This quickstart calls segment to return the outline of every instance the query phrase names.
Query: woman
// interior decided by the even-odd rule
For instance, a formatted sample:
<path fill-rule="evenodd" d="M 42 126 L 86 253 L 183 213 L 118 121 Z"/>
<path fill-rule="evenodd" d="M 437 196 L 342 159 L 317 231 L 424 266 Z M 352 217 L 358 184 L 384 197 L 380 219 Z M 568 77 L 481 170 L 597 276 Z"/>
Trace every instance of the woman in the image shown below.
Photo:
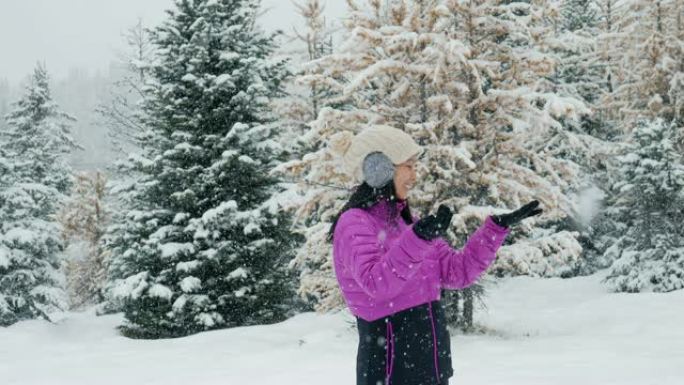
<path fill-rule="evenodd" d="M 440 297 L 441 288 L 460 289 L 471 285 L 492 262 L 511 225 L 541 212 L 536 200 L 509 214 L 488 217 L 484 224 L 471 236 L 462 250 L 453 250 L 443 238 L 453 214 L 444 204 L 440 206 L 436 215 L 429 215 L 421 219 L 412 216 L 406 196 L 416 181 L 415 164 L 422 151 L 409 135 L 400 130 L 386 126 L 372 126 L 355 136 L 345 155 L 345 162 L 360 183 L 331 226 L 329 237 L 333 242 L 334 271 L 347 305 L 356 317 L 359 335 L 357 359 L 357 385 L 430 385 L 447 384 L 453 373 L 450 352 L 450 338 Z"/>

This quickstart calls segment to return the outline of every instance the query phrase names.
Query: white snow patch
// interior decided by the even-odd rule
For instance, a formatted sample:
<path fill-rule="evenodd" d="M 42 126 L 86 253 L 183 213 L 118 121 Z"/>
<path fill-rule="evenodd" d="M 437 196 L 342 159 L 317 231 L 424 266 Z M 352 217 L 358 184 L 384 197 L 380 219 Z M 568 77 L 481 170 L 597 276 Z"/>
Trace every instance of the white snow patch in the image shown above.
<path fill-rule="evenodd" d="M 243 267 L 239 267 L 231 272 L 228 276 L 228 279 L 243 278 L 247 278 L 248 275 L 248 271 L 244 268 Z"/>
<path fill-rule="evenodd" d="M 4 246 L 0 245 L 0 268 L 8 268 L 10 264 L 10 250 Z"/>
<path fill-rule="evenodd" d="M 234 83 L 230 80 L 234 77 L 233 76 L 229 74 L 221 74 L 214 79 L 214 83 L 217 85 L 223 85 L 227 83 L 229 83 L 229 85 L 233 85 Z"/>
<path fill-rule="evenodd" d="M 197 77 L 194 75 L 190 73 L 189 73 L 185 75 L 181 78 L 182 81 L 193 82 L 197 80 Z"/>
<path fill-rule="evenodd" d="M 258 224 L 251 222 L 244 227 L 244 231 L 243 229 L 245 235 L 248 235 L 255 231 L 259 231 L 260 230 L 260 226 Z"/>
<path fill-rule="evenodd" d="M 234 290 L 234 295 L 239 298 L 244 296 L 249 290 L 249 288 L 245 287 L 243 287 L 239 289 L 235 291 Z"/>
<path fill-rule="evenodd" d="M 142 272 L 117 282 L 112 291 L 113 296 L 118 299 L 129 298 L 134 299 L 139 298 L 143 291 L 149 286 L 146 280 L 150 277 L 148 272 Z"/>
<path fill-rule="evenodd" d="M 188 253 L 190 254 L 194 253 L 195 247 L 190 243 L 177 243 L 172 242 L 158 245 L 158 247 L 161 251 L 161 258 L 169 258 L 174 257 L 180 254 Z"/>
<path fill-rule="evenodd" d="M 222 202 L 220 205 L 215 208 L 207 210 L 202 216 L 202 220 L 204 223 L 213 222 L 219 217 L 223 215 L 228 211 L 232 211 L 237 209 L 237 203 L 234 199 L 226 202 Z"/>
<path fill-rule="evenodd" d="M 189 293 L 198 289 L 201 288 L 201 280 L 198 278 L 190 276 L 185 278 L 180 282 L 180 286 L 184 293 Z"/>
<path fill-rule="evenodd" d="M 487 309 L 475 312 L 475 323 L 487 329 L 489 334 L 478 335 L 451 334 L 452 359 L 455 373 L 450 382 L 472 385 L 498 384 L 515 385 L 595 385 L 606 384 L 639 385 L 645 384 L 680 385 L 684 374 L 682 342 L 684 338 L 684 290 L 663 294 L 615 294 L 607 292 L 600 282 L 604 274 L 568 279 L 509 278 L 488 289 Z M 358 335 L 353 326 L 355 319 L 346 310 L 330 314 L 303 313 L 276 324 L 233 328 L 201 333 L 183 338 L 151 340 L 137 340 L 122 337 L 115 328 L 123 322 L 122 314 L 95 317 L 94 312 L 68 313 L 57 324 L 39 320 L 25 321 L 0 330 L 0 342 L 10 349 L 0 349 L 0 374 L 3 384 L 41 385 L 131 384 L 176 385 L 193 383 L 207 385 L 230 384 L 270 384 L 289 385 L 312 384 L 346 385 L 354 384 Z"/>
<path fill-rule="evenodd" d="M 159 284 L 155 284 L 150 287 L 150 288 L 148 292 L 150 296 L 155 297 L 166 299 L 171 299 L 173 295 L 173 293 L 167 286 Z"/>
<path fill-rule="evenodd" d="M 232 60 L 240 58 L 240 54 L 239 54 L 235 52 L 231 52 L 225 51 L 227 52 L 222 52 L 219 57 L 221 59 L 219 60 L 228 61 L 232 61 Z"/>
<path fill-rule="evenodd" d="M 30 230 L 22 228 L 13 228 L 6 233 L 4 237 L 7 241 L 14 242 L 20 244 L 27 244 L 35 242 L 37 238 L 36 233 Z"/>
<path fill-rule="evenodd" d="M 238 160 L 244 163 L 255 165 L 260 163 L 256 161 L 250 157 L 246 155 L 242 155 L 238 157 Z"/>
<path fill-rule="evenodd" d="M 196 260 L 192 260 L 194 261 L 182 262 L 177 263 L 176 267 L 176 271 L 179 272 L 190 272 L 197 268 L 199 266 L 200 262 Z"/>

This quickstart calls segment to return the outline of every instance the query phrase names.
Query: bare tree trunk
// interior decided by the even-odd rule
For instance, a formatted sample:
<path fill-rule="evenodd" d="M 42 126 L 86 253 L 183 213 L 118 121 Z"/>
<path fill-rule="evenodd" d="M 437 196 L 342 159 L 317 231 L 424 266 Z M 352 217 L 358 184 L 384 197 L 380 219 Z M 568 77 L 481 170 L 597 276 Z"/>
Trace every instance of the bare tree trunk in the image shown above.
<path fill-rule="evenodd" d="M 445 309 L 447 324 L 457 327 L 459 326 L 460 316 L 459 302 L 460 300 L 460 291 L 444 291 L 442 298 L 444 298 L 446 304 Z"/>
<path fill-rule="evenodd" d="M 463 292 L 464 301 L 463 304 L 463 330 L 467 332 L 472 330 L 473 326 L 473 318 L 474 308 L 473 293 L 472 289 L 466 288 Z"/>

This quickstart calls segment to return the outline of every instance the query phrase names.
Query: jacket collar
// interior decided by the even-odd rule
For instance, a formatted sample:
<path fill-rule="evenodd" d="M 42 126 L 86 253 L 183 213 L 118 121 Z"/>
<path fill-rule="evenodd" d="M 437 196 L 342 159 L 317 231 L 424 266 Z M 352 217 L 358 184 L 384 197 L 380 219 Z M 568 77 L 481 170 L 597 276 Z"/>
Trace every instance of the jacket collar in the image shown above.
<path fill-rule="evenodd" d="M 382 199 L 373 205 L 368 208 L 368 211 L 374 216 L 382 218 L 387 218 L 388 213 L 390 208 L 390 205 L 394 204 L 396 208 L 396 216 L 399 216 L 399 214 L 403 209 L 407 205 L 406 200 L 397 200 L 393 202 L 387 199 Z"/>

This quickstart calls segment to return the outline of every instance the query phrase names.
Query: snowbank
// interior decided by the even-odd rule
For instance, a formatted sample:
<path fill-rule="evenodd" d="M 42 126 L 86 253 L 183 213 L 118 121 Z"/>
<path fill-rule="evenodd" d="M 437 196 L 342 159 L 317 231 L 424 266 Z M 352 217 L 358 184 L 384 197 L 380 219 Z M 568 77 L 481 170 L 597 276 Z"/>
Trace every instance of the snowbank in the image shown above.
<path fill-rule="evenodd" d="M 662 294 L 609 294 L 600 282 L 601 275 L 571 279 L 537 279 L 522 277 L 507 279 L 490 288 L 486 311 L 479 311 L 477 321 L 489 330 L 490 334 L 467 336 L 454 333 L 452 343 L 455 375 L 450 384 L 484 385 L 583 384 L 634 384 L 681 385 L 684 380 L 684 291 Z M 0 376 L 3 384 L 165 384 L 236 384 L 269 384 L 290 385 L 313 384 L 349 385 L 355 383 L 356 331 L 352 328 L 353 318 L 346 312 L 324 315 L 305 313 L 278 324 L 213 331 L 179 339 L 157 340 L 131 340 L 118 335 L 114 327 L 121 322 L 121 315 L 97 317 L 91 312 L 65 314 L 63 319 L 52 325 L 42 321 L 28 321 L 0 330 Z"/>

